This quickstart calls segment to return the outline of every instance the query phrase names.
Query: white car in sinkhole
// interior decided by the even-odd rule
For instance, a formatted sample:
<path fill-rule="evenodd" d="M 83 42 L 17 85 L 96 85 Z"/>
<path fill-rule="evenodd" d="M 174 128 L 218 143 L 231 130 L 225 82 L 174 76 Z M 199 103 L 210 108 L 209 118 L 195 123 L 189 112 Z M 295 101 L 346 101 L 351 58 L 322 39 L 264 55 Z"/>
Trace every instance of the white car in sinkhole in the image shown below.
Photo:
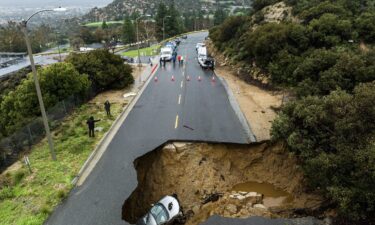
<path fill-rule="evenodd" d="M 138 220 L 136 224 L 139 225 L 161 225 L 172 224 L 172 223 L 177 221 L 183 219 L 183 215 L 180 204 L 177 198 L 177 195 L 169 196 L 167 195 L 157 202 L 156 204 L 152 205 L 152 207 L 147 214 Z"/>

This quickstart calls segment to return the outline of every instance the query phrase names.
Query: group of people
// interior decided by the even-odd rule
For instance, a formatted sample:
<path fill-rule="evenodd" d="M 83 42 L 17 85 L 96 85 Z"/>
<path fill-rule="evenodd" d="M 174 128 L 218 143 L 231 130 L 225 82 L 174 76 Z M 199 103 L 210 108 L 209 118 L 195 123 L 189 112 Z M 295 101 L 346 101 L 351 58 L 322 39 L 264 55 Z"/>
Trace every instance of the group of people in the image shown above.
<path fill-rule="evenodd" d="M 89 133 L 89 137 L 95 137 L 95 123 L 100 122 L 98 121 L 102 121 L 100 119 L 96 120 L 95 120 L 93 116 L 89 116 L 91 117 L 86 121 L 87 126 L 88 124 Z M 111 112 L 110 111 L 111 105 L 109 101 L 107 100 L 104 104 L 104 108 L 106 112 L 107 116 L 111 116 Z"/>
<path fill-rule="evenodd" d="M 184 61 L 184 57 L 181 55 L 177 55 L 177 54 L 176 50 L 175 52 L 173 52 L 172 58 L 171 60 L 175 66 L 176 60 L 177 60 L 180 66 L 183 65 Z M 165 67 L 166 63 L 166 59 L 161 57 L 160 58 L 160 66 L 161 66 Z"/>

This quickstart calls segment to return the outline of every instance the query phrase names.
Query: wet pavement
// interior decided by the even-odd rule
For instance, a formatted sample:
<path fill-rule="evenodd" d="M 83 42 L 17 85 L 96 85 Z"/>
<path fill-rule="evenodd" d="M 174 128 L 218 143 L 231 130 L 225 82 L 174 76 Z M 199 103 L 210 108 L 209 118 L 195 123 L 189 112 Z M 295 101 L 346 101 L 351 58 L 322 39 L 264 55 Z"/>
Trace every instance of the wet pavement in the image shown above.
<path fill-rule="evenodd" d="M 137 174 L 133 164 L 134 160 L 153 150 L 169 140 L 189 140 L 213 142 L 220 142 L 245 144 L 251 142 L 232 107 L 225 89 L 220 80 L 210 71 L 202 70 L 195 59 L 195 44 L 203 40 L 207 33 L 190 35 L 188 40 L 182 43 L 179 48 L 179 54 L 185 55 L 185 65 L 174 65 L 170 63 L 159 69 L 146 86 L 143 93 L 113 138 L 105 151 L 90 174 L 81 186 L 74 188 L 65 202 L 58 207 L 45 224 L 64 225 L 106 225 L 129 224 L 122 220 L 122 206 L 124 202 L 137 187 Z"/>

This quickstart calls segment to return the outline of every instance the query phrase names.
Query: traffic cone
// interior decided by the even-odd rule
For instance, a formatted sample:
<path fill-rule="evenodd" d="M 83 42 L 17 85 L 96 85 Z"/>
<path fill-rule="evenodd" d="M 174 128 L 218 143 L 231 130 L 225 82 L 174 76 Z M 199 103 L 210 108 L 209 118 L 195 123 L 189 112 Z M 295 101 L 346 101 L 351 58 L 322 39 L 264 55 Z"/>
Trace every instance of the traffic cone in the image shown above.
<path fill-rule="evenodd" d="M 187 76 L 187 81 L 190 81 L 190 76 Z"/>
<path fill-rule="evenodd" d="M 154 79 L 155 83 L 156 82 L 158 81 L 158 77 L 155 76 Z"/>
<path fill-rule="evenodd" d="M 212 82 L 215 82 L 216 81 L 215 76 L 212 76 Z"/>
<path fill-rule="evenodd" d="M 172 76 L 171 81 L 175 81 L 175 79 L 173 75 Z"/>
<path fill-rule="evenodd" d="M 199 75 L 198 80 L 199 81 L 201 81 L 201 77 Z"/>

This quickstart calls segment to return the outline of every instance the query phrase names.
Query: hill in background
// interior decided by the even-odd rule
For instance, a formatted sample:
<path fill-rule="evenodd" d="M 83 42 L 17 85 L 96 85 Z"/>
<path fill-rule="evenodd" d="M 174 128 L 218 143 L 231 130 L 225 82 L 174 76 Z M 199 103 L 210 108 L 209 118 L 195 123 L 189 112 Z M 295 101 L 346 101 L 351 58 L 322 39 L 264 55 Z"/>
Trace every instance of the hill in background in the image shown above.
<path fill-rule="evenodd" d="M 159 3 L 163 2 L 168 5 L 169 1 L 157 0 L 115 0 L 107 6 L 103 8 L 94 8 L 87 14 L 83 18 L 83 22 L 92 22 L 118 20 L 122 20 L 125 15 L 130 15 L 134 13 L 155 15 L 156 10 Z M 231 12 L 235 12 L 236 8 L 249 8 L 250 6 L 251 0 L 238 0 L 226 1 L 204 0 L 175 0 L 175 4 L 180 11 L 180 15 L 186 12 L 204 12 L 209 13 L 215 11 L 217 6 L 221 6 Z"/>

